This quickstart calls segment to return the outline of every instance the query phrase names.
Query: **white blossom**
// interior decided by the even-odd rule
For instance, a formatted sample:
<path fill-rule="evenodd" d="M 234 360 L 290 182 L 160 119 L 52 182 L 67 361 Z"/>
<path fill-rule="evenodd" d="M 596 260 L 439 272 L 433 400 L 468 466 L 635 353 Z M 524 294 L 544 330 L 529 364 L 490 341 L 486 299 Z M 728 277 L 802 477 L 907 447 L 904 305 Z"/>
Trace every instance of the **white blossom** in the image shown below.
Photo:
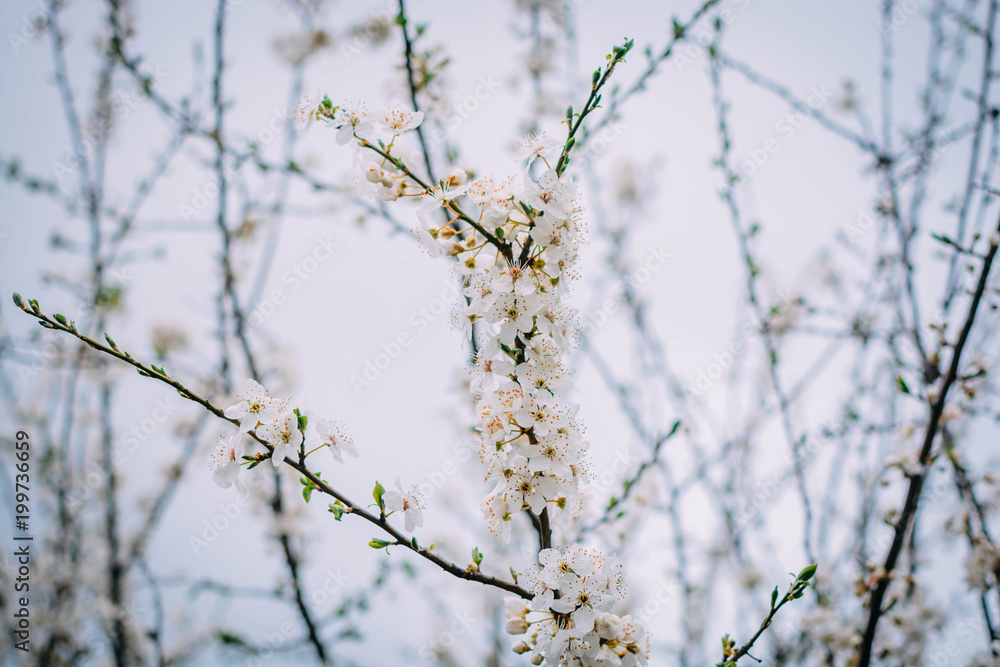
<path fill-rule="evenodd" d="M 261 426 L 257 431 L 258 436 L 274 448 L 271 459 L 276 468 L 286 456 L 294 459 L 301 435 L 298 430 L 298 418 L 293 412 L 286 412 L 283 416 L 268 424 Z"/>
<path fill-rule="evenodd" d="M 242 457 L 245 453 L 244 440 L 244 435 L 241 431 L 227 438 L 221 436 L 212 455 L 213 481 L 222 488 L 230 488 L 236 480 L 241 470 Z"/>
<path fill-rule="evenodd" d="M 353 440 L 343 423 L 338 421 L 330 421 L 320 418 L 316 418 L 316 430 L 322 442 L 329 447 L 332 456 L 339 463 L 343 463 L 345 455 L 351 458 L 358 458 L 358 452 Z"/>
<path fill-rule="evenodd" d="M 248 432 L 252 430 L 260 423 L 266 424 L 278 419 L 281 414 L 286 408 L 285 402 L 273 399 L 263 387 L 253 379 L 247 379 L 244 383 L 241 391 L 238 395 L 239 402 L 225 409 L 224 414 L 227 418 L 240 420 L 240 430 Z"/>
<path fill-rule="evenodd" d="M 386 508 L 393 512 L 402 512 L 404 517 L 406 532 L 412 532 L 415 528 L 423 525 L 422 507 L 421 497 L 415 485 L 408 491 L 403 490 L 398 476 L 395 481 L 396 491 L 387 491 L 383 496 Z"/>

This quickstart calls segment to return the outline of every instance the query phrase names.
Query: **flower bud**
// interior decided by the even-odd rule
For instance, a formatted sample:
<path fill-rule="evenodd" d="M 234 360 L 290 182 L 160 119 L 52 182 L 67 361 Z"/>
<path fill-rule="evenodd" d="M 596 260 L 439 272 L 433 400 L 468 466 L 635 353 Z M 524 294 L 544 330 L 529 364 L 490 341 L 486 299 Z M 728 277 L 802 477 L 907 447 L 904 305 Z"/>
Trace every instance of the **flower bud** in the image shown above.
<path fill-rule="evenodd" d="M 514 618 L 507 621 L 505 629 L 508 634 L 515 635 L 524 634 L 528 628 L 526 620 Z"/>
<path fill-rule="evenodd" d="M 461 169 L 454 169 L 449 175 L 448 180 L 448 184 L 452 186 L 460 186 L 464 184 L 468 177 L 466 172 Z"/>
<path fill-rule="evenodd" d="M 522 599 L 512 596 L 505 599 L 505 614 L 507 618 L 511 618 L 524 620 L 529 611 L 529 609 L 525 601 Z"/>
<path fill-rule="evenodd" d="M 541 665 L 544 660 L 544 656 L 541 654 L 537 654 L 532 657 L 530 661 L 532 665 L 537 665 L 535 666 Z"/>
<path fill-rule="evenodd" d="M 389 188 L 393 187 L 393 181 L 392 177 L 388 174 L 383 174 L 381 177 L 381 183 L 384 187 Z"/>
<path fill-rule="evenodd" d="M 378 166 L 373 163 L 370 165 L 368 170 L 366 174 L 366 179 L 371 183 L 377 183 L 383 180 L 383 174 L 381 170 Z"/>
<path fill-rule="evenodd" d="M 527 652 L 531 650 L 531 647 L 527 643 L 522 640 L 515 643 L 512 648 L 513 651 L 518 654 L 522 654 Z"/>

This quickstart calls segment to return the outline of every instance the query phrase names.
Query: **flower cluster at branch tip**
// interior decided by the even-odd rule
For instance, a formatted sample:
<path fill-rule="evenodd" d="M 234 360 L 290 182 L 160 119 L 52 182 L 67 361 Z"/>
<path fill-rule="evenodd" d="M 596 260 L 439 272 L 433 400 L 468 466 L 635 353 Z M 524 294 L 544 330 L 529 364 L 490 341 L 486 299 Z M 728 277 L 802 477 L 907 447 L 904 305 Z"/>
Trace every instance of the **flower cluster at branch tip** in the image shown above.
<path fill-rule="evenodd" d="M 577 312 L 565 303 L 585 229 L 576 186 L 546 159 L 562 144 L 539 132 L 522 143 L 517 158 L 526 162 L 522 176 L 502 179 L 487 175 L 468 182 L 465 172 L 458 171 L 435 183 L 426 183 L 396 154 L 396 138 L 419 125 L 423 115 L 395 107 L 381 115 L 360 115 L 355 111 L 345 111 L 325 99 L 312 114 L 337 129 L 338 144 L 346 136 L 355 136 L 359 149 L 356 164 L 361 173 L 361 187 L 383 202 L 406 196 L 420 200 L 415 238 L 434 256 L 444 255 L 455 259 L 466 300 L 454 312 L 455 326 L 479 342 L 470 385 L 476 408 L 480 455 L 493 486 L 482 506 L 492 532 L 509 541 L 513 516 L 524 510 L 538 516 L 539 525 L 559 514 L 577 516 L 581 506 L 580 486 L 587 473 L 583 429 L 577 419 L 578 405 L 568 398 L 574 382 L 563 360 L 576 341 Z M 526 636 L 513 647 L 516 653 L 531 653 L 531 664 L 629 667 L 646 664 L 648 639 L 640 625 L 612 613 L 621 595 L 622 569 L 593 552 L 576 545 L 566 551 L 542 549 L 537 566 L 527 573 L 535 595 L 530 608 L 517 598 L 507 601 L 508 633 Z M 404 513 L 407 531 L 422 524 L 419 496 L 404 492 L 397 479 L 397 491 L 384 493 L 385 508 Z"/>
<path fill-rule="evenodd" d="M 648 664 L 648 637 L 641 626 L 629 616 L 619 617 L 614 612 L 615 604 L 624 594 L 621 566 L 605 559 L 597 552 L 577 546 L 564 549 L 543 549 L 539 555 L 540 566 L 525 574 L 531 582 L 535 596 L 529 604 L 520 598 L 510 597 L 506 600 L 506 629 L 509 634 L 525 636 L 512 647 L 516 653 L 529 653 L 533 665 L 592 665 L 598 667 L 631 667 Z"/>
<path fill-rule="evenodd" d="M 273 465 L 278 466 L 286 457 L 297 460 L 300 452 L 305 456 L 321 447 L 328 447 L 335 461 L 343 463 L 345 455 L 356 459 L 358 453 L 351 437 L 342 423 L 317 418 L 317 444 L 307 441 L 308 420 L 293 403 L 291 399 L 274 397 L 262 386 L 253 379 L 246 379 L 238 395 L 238 402 L 223 410 L 225 417 L 238 421 L 239 432 L 229 438 L 221 437 L 212 456 L 213 479 L 220 487 L 227 488 L 236 483 L 239 489 L 238 475 L 244 464 L 254 467 L 266 458 L 264 454 L 253 453 L 245 446 L 246 434 L 252 432 L 260 439 L 273 447 L 270 456 Z"/>

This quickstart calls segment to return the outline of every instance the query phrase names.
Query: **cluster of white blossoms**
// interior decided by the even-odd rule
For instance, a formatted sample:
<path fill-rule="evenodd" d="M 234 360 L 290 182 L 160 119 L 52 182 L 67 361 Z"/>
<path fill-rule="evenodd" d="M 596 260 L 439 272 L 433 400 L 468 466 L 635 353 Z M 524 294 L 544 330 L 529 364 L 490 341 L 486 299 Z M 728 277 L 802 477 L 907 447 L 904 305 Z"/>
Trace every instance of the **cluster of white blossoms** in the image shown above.
<path fill-rule="evenodd" d="M 539 525 L 560 512 L 575 516 L 581 505 L 580 485 L 586 474 L 586 443 L 577 417 L 578 405 L 567 398 L 574 385 L 564 360 L 577 335 L 577 312 L 565 303 L 583 235 L 582 210 L 575 185 L 545 158 L 562 145 L 541 132 L 523 142 L 518 158 L 527 164 L 522 177 L 501 179 L 487 175 L 470 181 L 461 169 L 433 185 L 422 182 L 399 157 L 396 138 L 419 125 L 423 115 L 395 107 L 382 114 L 368 114 L 356 108 L 342 108 L 325 99 L 308 116 L 335 128 L 340 145 L 354 139 L 362 150 L 356 153 L 362 191 L 385 202 L 405 196 L 421 201 L 415 237 L 434 256 L 444 255 L 455 259 L 466 299 L 455 312 L 456 325 L 479 344 L 470 387 L 476 406 L 478 436 L 487 481 L 496 482 L 482 504 L 492 532 L 508 540 L 513 517 L 524 509 L 538 516 Z M 508 632 L 526 637 L 513 646 L 516 653 L 532 653 L 531 664 L 614 666 L 646 665 L 648 640 L 643 630 L 629 618 L 612 613 L 623 592 L 621 568 L 592 551 L 575 545 L 567 550 L 543 549 L 527 576 L 535 593 L 530 608 L 516 597 L 508 601 Z M 406 513 L 407 531 L 420 524 L 417 500 L 399 489 L 391 497 L 392 509 Z"/>
<path fill-rule="evenodd" d="M 642 627 L 629 616 L 620 617 L 614 614 L 615 605 L 624 595 L 622 568 L 593 550 L 576 546 L 565 549 L 545 549 L 538 554 L 541 566 L 526 573 L 535 595 L 529 604 L 521 598 L 509 597 L 506 601 L 507 633 L 525 636 L 512 647 L 516 653 L 530 653 L 530 662 L 535 665 L 591 665 L 599 667 L 631 667 L 648 664 L 648 637 Z"/>
<path fill-rule="evenodd" d="M 887 625 L 879 633 L 875 648 L 876 653 L 887 664 L 916 665 L 925 664 L 925 653 L 934 637 L 944 626 L 945 615 L 918 589 L 907 599 L 901 599 L 886 614 Z"/>
<path fill-rule="evenodd" d="M 965 578 L 971 590 L 985 591 L 996 585 L 1000 579 L 1000 553 L 994 545 L 984 538 L 976 540 L 965 562 Z"/>
<path fill-rule="evenodd" d="M 574 386 L 563 360 L 575 338 L 577 318 L 565 299 L 582 235 L 581 209 L 573 184 L 548 167 L 534 180 L 530 175 L 531 162 L 556 146 L 541 133 L 526 142 L 521 157 L 527 157 L 528 167 L 521 182 L 483 177 L 469 183 L 464 195 L 477 207 L 471 214 L 498 238 L 509 242 L 510 255 L 497 251 L 482 262 L 479 242 L 458 239 L 438 228 L 426 230 L 448 253 L 463 261 L 463 277 L 468 304 L 456 311 L 456 321 L 468 333 L 476 323 L 482 340 L 472 372 L 471 388 L 476 405 L 481 456 L 494 487 L 484 500 L 484 511 L 494 532 L 508 540 L 511 516 L 522 510 L 577 513 L 580 504 L 579 487 L 586 470 L 584 455 L 587 445 L 576 417 L 579 407 L 566 396 Z"/>
<path fill-rule="evenodd" d="M 423 112 L 411 112 L 397 105 L 379 112 L 369 112 L 363 104 L 335 106 L 326 97 L 318 105 L 307 96 L 297 108 L 298 125 L 304 130 L 318 120 L 336 129 L 336 140 L 339 145 L 354 144 L 359 140 L 384 147 L 387 153 L 396 156 L 393 143 L 394 138 L 420 125 L 424 116 Z M 393 201 L 402 196 L 417 194 L 405 173 L 383 160 L 371 159 L 359 151 L 355 154 L 363 175 L 358 185 L 362 193 L 384 201 Z"/>
<path fill-rule="evenodd" d="M 259 454 L 250 455 L 245 434 L 253 431 L 259 439 L 272 446 L 271 461 L 274 466 L 278 466 L 286 456 L 296 460 L 299 449 L 306 446 L 306 421 L 290 399 L 273 397 L 267 390 L 253 379 L 246 379 L 237 397 L 238 402 L 224 410 L 224 414 L 228 419 L 238 420 L 239 431 L 231 437 L 220 437 L 212 457 L 213 480 L 221 487 L 226 488 L 239 483 L 238 476 L 244 464 L 254 465 L 264 458 Z M 315 432 L 319 443 L 309 443 L 313 449 L 327 446 L 336 462 L 343 462 L 345 456 L 355 458 L 359 455 L 352 439 L 341 422 L 317 419 Z"/>

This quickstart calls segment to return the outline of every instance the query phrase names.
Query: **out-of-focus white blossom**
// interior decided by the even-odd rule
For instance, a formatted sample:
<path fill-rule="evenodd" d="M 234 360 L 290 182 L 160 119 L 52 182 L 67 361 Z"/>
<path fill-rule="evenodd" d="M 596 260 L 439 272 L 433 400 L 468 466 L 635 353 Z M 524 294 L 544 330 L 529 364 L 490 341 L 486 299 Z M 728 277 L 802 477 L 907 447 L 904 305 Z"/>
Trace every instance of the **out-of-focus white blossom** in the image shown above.
<path fill-rule="evenodd" d="M 967 583 L 972 590 L 986 591 L 997 584 L 1000 567 L 1000 554 L 994 545 L 984 539 L 980 539 L 975 542 L 965 562 L 965 575 Z"/>

